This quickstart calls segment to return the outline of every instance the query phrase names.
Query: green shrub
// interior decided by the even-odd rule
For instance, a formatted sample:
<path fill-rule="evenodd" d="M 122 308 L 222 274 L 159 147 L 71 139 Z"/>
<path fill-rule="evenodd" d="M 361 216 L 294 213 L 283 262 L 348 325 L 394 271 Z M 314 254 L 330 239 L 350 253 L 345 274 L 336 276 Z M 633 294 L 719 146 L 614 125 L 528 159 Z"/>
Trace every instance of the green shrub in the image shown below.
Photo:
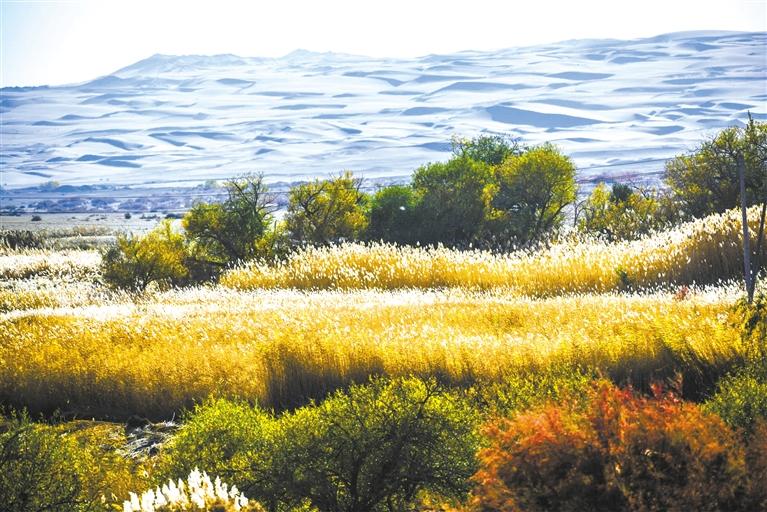
<path fill-rule="evenodd" d="M 653 231 L 669 226 L 671 219 L 663 197 L 651 190 L 633 189 L 627 185 L 619 184 L 614 184 L 610 192 L 604 183 L 600 183 L 580 207 L 577 220 L 578 231 L 589 234 L 597 234 L 611 241 L 629 239 L 636 239 Z"/>
<path fill-rule="evenodd" d="M 287 510 L 296 507 L 315 507 L 322 511 L 348 511 L 409 510 L 424 493 L 458 499 L 466 494 L 469 477 L 475 469 L 475 453 L 478 441 L 475 432 L 475 415 L 466 402 L 432 382 L 409 378 L 393 380 L 372 380 L 368 385 L 354 385 L 346 392 L 337 392 L 318 405 L 306 406 L 277 417 L 242 403 L 214 400 L 197 407 L 167 448 L 164 457 L 162 477 L 181 478 L 193 467 L 201 467 L 230 481 L 270 510 Z"/>
<path fill-rule="evenodd" d="M 743 155 L 746 175 L 746 198 L 748 204 L 758 204 L 764 200 L 767 184 L 764 178 L 767 173 L 767 123 L 750 119 L 745 127 L 731 127 L 723 130 L 688 154 L 675 157 L 666 163 L 664 180 L 677 199 L 681 210 L 692 216 L 701 217 L 714 213 L 723 212 L 738 205 L 739 192 L 738 185 L 737 155 Z"/>
<path fill-rule="evenodd" d="M 767 376 L 751 369 L 747 369 L 722 379 L 718 385 L 717 391 L 705 404 L 705 408 L 709 411 L 717 414 L 729 425 L 735 428 L 740 429 L 747 433 L 752 433 L 758 421 L 767 421 Z"/>
<path fill-rule="evenodd" d="M 361 190 L 362 180 L 354 177 L 349 171 L 336 177 L 325 180 L 317 180 L 294 187 L 290 190 L 288 207 L 285 218 L 287 231 L 292 241 L 299 244 L 325 245 L 345 240 L 357 240 L 364 231 L 368 223 L 365 211 L 367 196 Z"/>
<path fill-rule="evenodd" d="M 116 247 L 111 248 L 104 254 L 101 268 L 104 281 L 114 288 L 120 288 L 136 291 L 144 291 L 152 282 L 164 287 L 182 284 L 189 274 L 185 264 L 187 253 L 183 235 L 174 231 L 170 221 L 164 221 L 146 235 L 133 237 L 119 236 Z"/>
<path fill-rule="evenodd" d="M 499 165 L 510 157 L 520 155 L 523 150 L 518 139 L 501 135 L 481 135 L 471 139 L 453 138 L 451 142 L 453 155 L 460 157 L 465 157 L 494 166 Z"/>
<path fill-rule="evenodd" d="M 64 512 L 98 510 L 101 503 L 88 480 L 88 474 L 95 465 L 94 460 L 86 450 L 80 448 L 74 439 L 58 432 L 51 426 L 34 424 L 24 413 L 14 416 L 4 424 L 0 423 L 0 507 L 4 510 L 23 512 L 59 511 Z"/>
<path fill-rule="evenodd" d="M 484 191 L 488 228 L 499 242 L 511 242 L 517 245 L 524 245 L 537 242 L 547 237 L 561 226 L 565 217 L 564 209 L 576 199 L 577 185 L 575 179 L 575 167 L 572 161 L 551 144 L 545 144 L 540 146 L 530 148 L 518 155 L 510 157 L 495 169 L 492 182 Z"/>
<path fill-rule="evenodd" d="M 557 402 L 582 399 L 592 386 L 596 375 L 581 369 L 566 366 L 546 370 L 536 371 L 522 374 L 518 373 L 506 375 L 502 379 L 478 383 L 469 390 L 468 396 L 477 406 L 482 411 L 491 416 L 499 416 L 510 417 L 514 415 L 542 405 L 548 402 Z"/>
<path fill-rule="evenodd" d="M 175 479 L 183 478 L 196 468 L 203 468 L 227 481 L 236 483 L 239 487 L 247 492 L 267 475 L 266 471 L 273 464 L 267 459 L 270 452 L 279 441 L 274 438 L 275 420 L 272 415 L 242 402 L 234 402 L 223 399 L 212 399 L 198 406 L 186 416 L 182 426 L 166 447 L 159 472 L 161 476 Z M 258 469 L 264 467 L 264 473 Z"/>
<path fill-rule="evenodd" d="M 418 208 L 420 199 L 411 186 L 393 185 L 381 189 L 372 196 L 369 207 L 369 214 L 370 220 L 366 235 L 369 240 L 377 241 L 392 242 L 400 244 L 413 244 L 419 241 L 419 235 L 420 221 L 418 217 Z"/>
<path fill-rule="evenodd" d="M 410 510 L 422 492 L 453 498 L 462 498 L 468 489 L 467 480 L 474 469 L 477 440 L 474 433 L 474 413 L 460 400 L 433 382 L 411 378 L 390 381 L 376 380 L 365 386 L 352 386 L 347 393 L 339 392 L 315 407 L 303 408 L 285 417 L 287 435 L 291 442 L 288 461 L 292 468 L 291 491 L 297 500 L 305 497 L 321 511 L 359 511 Z"/>
<path fill-rule="evenodd" d="M 257 247 L 257 242 L 267 234 L 274 210 L 273 199 L 264 183 L 262 175 L 247 175 L 225 182 L 227 197 L 222 203 L 201 203 L 194 206 L 182 219 L 187 238 L 195 248 L 194 253 L 197 260 L 222 266 L 262 256 Z"/>
<path fill-rule="evenodd" d="M 440 243 L 451 246 L 465 246 L 480 239 L 484 225 L 484 214 L 483 191 L 486 185 L 490 183 L 492 171 L 490 165 L 465 157 L 455 157 L 444 163 L 430 163 L 419 168 L 414 172 L 412 180 L 414 191 L 420 198 L 417 216 L 421 223 L 420 227 L 419 242 L 426 244 L 436 244 Z"/>

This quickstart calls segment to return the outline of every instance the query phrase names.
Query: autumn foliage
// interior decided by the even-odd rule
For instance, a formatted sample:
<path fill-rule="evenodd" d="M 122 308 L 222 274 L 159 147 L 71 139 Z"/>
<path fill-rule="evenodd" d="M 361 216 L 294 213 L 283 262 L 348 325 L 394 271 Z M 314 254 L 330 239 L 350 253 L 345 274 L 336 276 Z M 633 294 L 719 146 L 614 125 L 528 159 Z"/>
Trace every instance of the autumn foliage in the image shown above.
<path fill-rule="evenodd" d="M 697 405 L 680 401 L 671 393 L 662 393 L 656 389 L 656 397 L 648 398 L 601 383 L 590 392 L 585 405 L 550 405 L 507 419 L 495 420 L 485 428 L 491 444 L 480 452 L 480 470 L 475 474 L 474 511 L 583 511 L 764 510 L 764 457 L 714 415 L 705 414 Z M 763 446 L 765 431 L 762 427 L 748 443 Z"/>

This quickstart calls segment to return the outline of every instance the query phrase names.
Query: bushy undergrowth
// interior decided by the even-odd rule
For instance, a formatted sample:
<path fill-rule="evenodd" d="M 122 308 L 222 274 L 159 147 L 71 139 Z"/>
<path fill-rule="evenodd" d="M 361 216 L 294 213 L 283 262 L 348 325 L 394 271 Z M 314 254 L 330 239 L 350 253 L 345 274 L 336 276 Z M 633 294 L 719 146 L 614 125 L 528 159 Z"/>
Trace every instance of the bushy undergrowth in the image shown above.
<path fill-rule="evenodd" d="M 32 422 L 25 413 L 14 413 L 4 420 L 0 418 L 0 509 L 16 512 L 84 512 L 113 510 L 111 504 L 118 499 L 116 495 L 122 493 L 141 480 L 135 473 L 135 467 L 104 442 L 108 440 L 102 435 L 94 436 L 68 429 L 63 425 L 53 425 Z"/>
<path fill-rule="evenodd" d="M 248 494 L 272 510 L 285 510 L 308 506 L 323 511 L 372 511 L 411 510 L 424 493 L 446 499 L 461 499 L 467 491 L 467 478 L 474 470 L 474 455 L 478 441 L 475 429 L 478 415 L 459 396 L 430 381 L 408 378 L 389 381 L 374 380 L 364 386 L 352 385 L 347 392 L 335 393 L 318 405 L 311 405 L 277 416 L 242 403 L 214 400 L 196 408 L 168 448 L 165 457 L 165 474 L 172 477 L 185 474 L 190 466 L 208 467 L 234 481 Z"/>
<path fill-rule="evenodd" d="M 763 509 L 765 494 L 765 455 L 743 445 L 736 434 L 715 415 L 706 414 L 696 405 L 682 402 L 670 394 L 647 398 L 602 383 L 589 393 L 586 407 L 572 407 L 569 403 L 551 404 L 508 419 L 498 420 L 488 425 L 485 431 L 491 445 L 479 453 L 481 468 L 475 476 L 474 509 L 484 511 L 649 511 L 747 511 Z M 764 444 L 762 428 L 753 442 L 761 448 Z"/>
<path fill-rule="evenodd" d="M 760 372 L 755 369 L 746 369 L 725 378 L 719 383 L 717 391 L 706 403 L 706 409 L 719 415 L 726 423 L 747 433 L 753 432 L 759 421 L 767 421 L 767 374 Z"/>

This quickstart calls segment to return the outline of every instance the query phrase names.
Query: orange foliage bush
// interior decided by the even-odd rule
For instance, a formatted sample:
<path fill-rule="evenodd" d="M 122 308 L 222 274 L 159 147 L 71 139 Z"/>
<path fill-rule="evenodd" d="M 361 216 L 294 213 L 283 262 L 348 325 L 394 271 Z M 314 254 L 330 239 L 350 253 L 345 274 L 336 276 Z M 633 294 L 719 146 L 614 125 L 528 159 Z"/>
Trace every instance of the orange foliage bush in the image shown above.
<path fill-rule="evenodd" d="M 510 419 L 498 419 L 484 429 L 491 445 L 479 453 L 481 468 L 474 477 L 473 509 L 481 511 L 677 511 L 764 510 L 767 426 L 753 436 L 748 451 L 742 439 L 717 416 L 703 412 L 697 405 L 680 401 L 672 394 L 656 390 L 656 397 L 649 398 L 603 383 L 593 389 L 585 406 L 552 404 Z"/>

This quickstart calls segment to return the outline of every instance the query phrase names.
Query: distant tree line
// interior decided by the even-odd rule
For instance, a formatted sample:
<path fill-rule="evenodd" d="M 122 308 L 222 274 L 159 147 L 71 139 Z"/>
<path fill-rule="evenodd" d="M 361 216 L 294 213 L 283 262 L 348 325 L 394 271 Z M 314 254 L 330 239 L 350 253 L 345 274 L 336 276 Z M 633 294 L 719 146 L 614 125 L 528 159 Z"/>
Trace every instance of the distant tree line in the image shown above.
<path fill-rule="evenodd" d="M 415 169 L 410 184 L 386 186 L 371 194 L 362 191 L 362 180 L 348 172 L 326 179 L 319 179 L 292 187 L 283 220 L 275 220 L 275 202 L 261 175 L 246 175 L 225 183 L 227 198 L 221 203 L 198 203 L 183 217 L 183 232 L 174 231 L 167 221 L 143 237 L 119 237 L 117 245 L 104 255 L 104 279 L 113 286 L 141 291 L 152 281 L 170 287 L 216 279 L 223 269 L 250 259 L 279 260 L 295 249 L 310 245 L 328 245 L 348 241 L 379 241 L 407 245 L 443 245 L 456 248 L 478 247 L 497 251 L 531 247 L 552 240 L 562 233 L 568 210 L 578 233 L 612 241 L 637 238 L 690 217 L 701 217 L 735 207 L 739 202 L 738 163 L 740 158 L 745 168 L 745 205 L 767 204 L 767 124 L 750 119 L 745 127 L 733 127 L 723 130 L 688 154 L 677 156 L 666 163 L 663 190 L 617 183 L 609 187 L 600 182 L 586 199 L 577 201 L 576 169 L 571 159 L 551 144 L 525 146 L 517 139 L 496 135 L 483 135 L 470 139 L 453 139 L 451 158 L 445 162 L 430 163 Z"/>

